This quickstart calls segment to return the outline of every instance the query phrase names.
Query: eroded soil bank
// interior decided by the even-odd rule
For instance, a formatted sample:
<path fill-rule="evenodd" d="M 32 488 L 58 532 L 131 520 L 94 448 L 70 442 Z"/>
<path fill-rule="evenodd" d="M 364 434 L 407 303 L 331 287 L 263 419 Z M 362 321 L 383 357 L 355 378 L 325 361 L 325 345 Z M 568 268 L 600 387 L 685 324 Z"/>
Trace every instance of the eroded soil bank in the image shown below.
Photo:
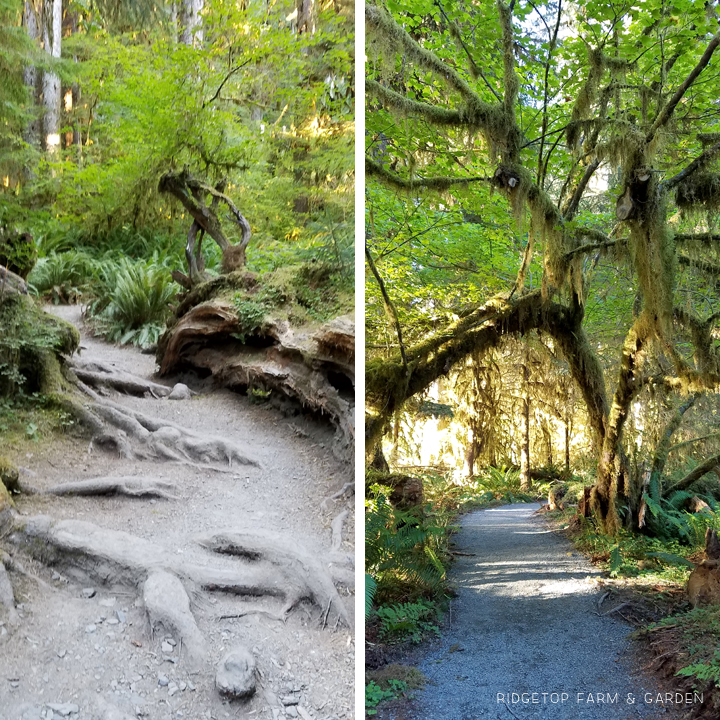
<path fill-rule="evenodd" d="M 5 621 L 0 631 L 0 718 L 29 720 L 68 717 L 81 720 L 268 718 L 294 717 L 328 720 L 353 717 L 354 690 L 353 543 L 352 490 L 331 499 L 352 477 L 352 469 L 336 460 L 332 452 L 333 428 L 301 414 L 293 417 L 192 377 L 180 378 L 198 394 L 183 400 L 132 397 L 109 391 L 105 398 L 126 408 L 231 442 L 244 449 L 258 465 L 229 465 L 220 469 L 197 464 L 123 459 L 71 434 L 40 442 L 36 450 L 11 459 L 21 468 L 21 481 L 42 494 L 16 496 L 17 510 L 24 516 L 49 515 L 54 521 L 81 521 L 147 541 L 147 563 L 152 564 L 155 552 L 174 568 L 188 590 L 190 609 L 205 644 L 201 663 L 189 663 L 189 644 L 175 633 L 150 625 L 142 591 L 121 577 L 114 562 L 95 561 L 88 574 L 70 551 L 57 563 L 36 547 L 31 554 L 5 537 L 1 545 L 21 561 L 29 575 L 11 574 L 18 605 L 18 624 Z M 270 536 L 308 553 L 332 577 L 350 622 L 305 598 L 283 617 L 284 598 L 269 593 L 223 592 L 214 587 L 190 582 L 189 568 L 231 574 L 241 572 L 253 558 L 214 553 L 198 542 L 223 531 Z M 56 496 L 41 493 L 59 483 L 94 478 L 127 476 L 168 482 L 168 497 Z M 249 700 L 227 700 L 216 688 L 216 664 L 229 651 L 240 644 L 256 659 L 256 691 Z M 154 375 L 154 359 L 135 350 L 104 344 L 83 333 L 82 356 L 148 379 Z M 334 552 L 331 522 L 347 509 L 338 544 L 337 521 Z M 59 308 L 64 317 L 80 324 L 78 308 Z M 171 386 L 178 378 L 161 381 Z"/>

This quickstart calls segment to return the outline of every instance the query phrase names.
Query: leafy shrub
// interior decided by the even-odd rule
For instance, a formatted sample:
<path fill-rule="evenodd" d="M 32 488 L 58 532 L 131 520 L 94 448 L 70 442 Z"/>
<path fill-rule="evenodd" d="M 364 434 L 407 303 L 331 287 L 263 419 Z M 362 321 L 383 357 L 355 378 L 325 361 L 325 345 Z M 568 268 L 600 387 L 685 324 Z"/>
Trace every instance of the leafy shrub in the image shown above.
<path fill-rule="evenodd" d="M 433 518 L 420 518 L 416 512 L 399 510 L 388 503 L 386 496 L 390 489 L 373 486 L 372 491 L 375 497 L 366 498 L 365 529 L 365 547 L 366 571 L 372 575 L 377 584 L 377 593 L 381 600 L 395 596 L 442 593 L 445 570 L 437 552 L 447 533 L 447 527 L 435 523 Z"/>
<path fill-rule="evenodd" d="M 93 282 L 97 269 L 97 262 L 84 251 L 70 250 L 65 252 L 51 252 L 46 256 L 39 259 L 30 274 L 28 280 L 31 287 L 37 294 L 50 300 L 55 304 L 65 304 L 77 302 Z"/>
<path fill-rule="evenodd" d="M 159 265 L 155 255 L 149 263 L 135 263 L 125 258 L 118 263 L 107 261 L 100 268 L 95 300 L 90 306 L 88 311 L 93 320 L 97 332 L 113 342 L 131 343 L 145 348 L 155 344 L 165 328 L 165 322 L 170 313 L 170 302 L 177 292 L 167 270 Z"/>
<path fill-rule="evenodd" d="M 0 326 L 3 330 L 0 334 L 0 396 L 10 396 L 38 391 L 46 370 L 43 360 L 43 353 L 51 351 L 71 352 L 75 349 L 78 339 L 77 333 L 69 325 L 42 312 L 34 299 L 24 296 L 12 296 L 3 298 L 0 302 Z"/>
<path fill-rule="evenodd" d="M 399 680 L 390 680 L 388 689 L 382 689 L 375 681 L 370 681 L 365 688 L 365 706 L 367 715 L 373 715 L 377 714 L 377 706 L 381 703 L 398 697 L 407 690 L 407 684 Z"/>

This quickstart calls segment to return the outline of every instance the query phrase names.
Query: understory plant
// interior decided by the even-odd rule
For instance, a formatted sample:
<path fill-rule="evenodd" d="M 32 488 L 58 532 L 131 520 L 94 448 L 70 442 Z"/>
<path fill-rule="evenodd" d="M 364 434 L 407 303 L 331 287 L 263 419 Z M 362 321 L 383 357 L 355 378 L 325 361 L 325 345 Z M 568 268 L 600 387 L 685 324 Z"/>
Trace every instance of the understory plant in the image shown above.
<path fill-rule="evenodd" d="M 130 343 L 145 348 L 154 345 L 165 328 L 165 323 L 170 314 L 170 304 L 176 293 L 176 288 L 167 269 L 159 263 L 156 255 L 151 261 L 134 263 L 125 258 L 118 263 L 106 263 L 101 267 L 95 299 L 88 308 L 88 312 L 98 333 L 113 342 Z"/>

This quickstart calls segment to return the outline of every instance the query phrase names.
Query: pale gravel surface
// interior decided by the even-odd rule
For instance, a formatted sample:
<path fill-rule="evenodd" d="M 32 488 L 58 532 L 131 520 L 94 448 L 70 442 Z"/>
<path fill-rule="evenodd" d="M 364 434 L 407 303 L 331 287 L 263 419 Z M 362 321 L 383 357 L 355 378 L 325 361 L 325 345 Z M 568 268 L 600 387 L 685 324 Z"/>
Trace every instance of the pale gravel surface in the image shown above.
<path fill-rule="evenodd" d="M 455 720 L 535 718 L 558 720 L 656 718 L 670 716 L 660 705 L 643 703 L 644 692 L 670 691 L 630 674 L 627 633 L 632 629 L 619 620 L 596 615 L 599 595 L 595 579 L 601 574 L 562 537 L 557 535 L 535 511 L 541 506 L 522 504 L 472 512 L 461 519 L 461 529 L 456 538 L 457 551 L 474 555 L 458 557 L 450 575 L 460 594 L 453 602 L 451 620 L 442 637 L 425 656 L 419 666 L 430 681 L 425 690 L 418 693 L 412 717 L 418 720 Z M 617 693 L 618 703 L 599 703 L 597 693 L 603 693 L 605 701 Z M 522 693 L 537 693 L 537 703 L 523 702 Z M 568 700 L 560 701 L 542 693 L 566 693 Z M 635 698 L 635 704 L 625 702 L 629 694 Z M 507 708 L 497 695 L 501 694 L 507 702 Z M 587 703 L 589 693 L 595 702 Z M 520 695 L 514 703 L 512 693 Z"/>
<path fill-rule="evenodd" d="M 222 620 L 220 616 L 238 611 L 240 602 L 230 595 L 195 593 L 192 608 L 209 645 L 209 664 L 200 674 L 189 674 L 182 661 L 174 662 L 181 650 L 161 651 L 162 637 L 149 637 L 143 604 L 134 588 L 97 585 L 95 597 L 83 598 L 82 585 L 41 565 L 31 564 L 48 589 L 14 577 L 21 605 L 22 627 L 8 635 L 0 624 L 0 720 L 58 720 L 63 716 L 50 711 L 48 703 L 78 705 L 70 720 L 109 720 L 97 704 L 105 700 L 131 717 L 146 720 L 203 720 L 233 718 L 276 720 L 298 716 L 295 706 L 284 706 L 280 699 L 295 689 L 305 711 L 315 720 L 348 720 L 354 716 L 354 631 L 346 628 L 320 630 L 319 609 L 306 604 L 292 612 L 285 625 L 258 615 Z M 275 530 L 297 539 L 321 558 L 330 545 L 330 522 L 353 498 L 320 503 L 350 479 L 353 471 L 332 457 L 332 428 L 302 416 L 286 417 L 271 407 L 254 405 L 246 397 L 224 390 L 213 391 L 208 383 L 196 383 L 201 394 L 184 402 L 110 395 L 114 401 L 208 434 L 219 435 L 242 445 L 263 464 L 263 469 L 239 466 L 236 473 L 221 473 L 167 463 L 125 460 L 103 451 L 88 452 L 88 442 L 71 436 L 40 443 L 35 451 L 17 459 L 23 481 L 40 488 L 65 481 L 109 475 L 149 475 L 177 483 L 176 501 L 113 497 L 20 497 L 17 507 L 22 514 L 84 520 L 146 538 L 192 561 L 207 562 L 207 554 L 194 539 L 224 528 Z M 261 672 L 257 694 L 249 703 L 226 702 L 214 688 L 214 666 L 220 657 L 239 642 L 254 652 Z M 153 376 L 155 359 L 130 348 L 119 348 L 83 334 L 83 357 L 109 363 L 143 377 Z M 354 524 L 352 512 L 345 526 L 343 550 L 353 553 Z M 54 311 L 79 324 L 79 309 L 63 307 Z M 213 555 L 212 562 L 232 566 L 233 558 Z M 346 592 L 342 596 L 352 618 L 354 597 Z M 278 604 L 267 600 L 268 609 L 277 611 Z"/>

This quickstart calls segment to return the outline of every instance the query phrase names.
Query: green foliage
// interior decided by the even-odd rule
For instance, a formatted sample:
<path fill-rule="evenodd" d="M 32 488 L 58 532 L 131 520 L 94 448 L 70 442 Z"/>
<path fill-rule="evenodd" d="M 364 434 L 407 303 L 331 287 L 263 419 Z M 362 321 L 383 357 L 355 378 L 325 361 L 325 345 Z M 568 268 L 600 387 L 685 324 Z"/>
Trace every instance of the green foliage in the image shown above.
<path fill-rule="evenodd" d="M 351 289 L 343 275 L 331 266 L 320 263 L 304 263 L 285 266 L 259 276 L 257 280 L 257 287 L 235 293 L 233 301 L 240 326 L 238 336 L 242 341 L 261 330 L 267 316 L 271 314 L 289 319 L 294 325 L 301 325 L 311 321 L 324 321 L 344 312 L 351 312 L 354 305 Z"/>
<path fill-rule="evenodd" d="M 21 394 L 29 394 L 39 390 L 46 370 L 43 360 L 45 353 L 73 352 L 77 345 L 78 337 L 60 321 L 56 320 L 42 311 L 32 298 L 23 296 L 6 296 L 0 300 L 0 373 L 0 397 Z"/>
<path fill-rule="evenodd" d="M 92 285 L 97 276 L 99 268 L 98 262 L 83 250 L 71 250 L 60 253 L 52 251 L 47 255 L 39 259 L 29 276 L 28 281 L 31 288 L 38 294 L 56 304 L 65 304 L 78 302 Z"/>
<path fill-rule="evenodd" d="M 676 583 L 684 583 L 695 564 L 688 558 L 704 547 L 704 539 L 693 545 L 687 545 L 675 539 L 660 537 L 654 537 L 622 531 L 614 539 L 597 530 L 592 521 L 585 520 L 579 532 L 572 535 L 573 541 L 578 548 L 596 561 L 603 563 L 612 577 L 642 577 L 651 580 L 668 581 Z"/>
<path fill-rule="evenodd" d="M 389 663 L 377 669 L 366 672 L 366 714 L 371 715 L 377 714 L 377 706 L 382 702 L 396 698 L 402 695 L 407 695 L 409 691 L 420 689 L 424 686 L 426 679 L 422 673 L 415 667 L 393 663 Z"/>
<path fill-rule="evenodd" d="M 170 314 L 170 302 L 176 294 L 176 290 L 167 270 L 158 263 L 158 257 L 154 256 L 151 261 L 134 263 L 127 259 L 122 259 L 119 263 L 107 262 L 101 265 L 95 294 L 96 298 L 89 308 L 89 313 L 96 331 L 112 342 L 131 343 L 140 347 L 151 347 L 165 330 L 165 322 Z"/>
<path fill-rule="evenodd" d="M 663 619 L 657 626 L 669 626 L 674 628 L 673 633 L 678 637 L 678 658 L 682 658 L 684 666 L 677 671 L 676 676 L 691 678 L 695 680 L 694 686 L 696 690 L 711 692 L 720 684 L 720 610 L 716 605 L 705 608 L 698 608 Z"/>
<path fill-rule="evenodd" d="M 407 684 L 399 680 L 390 680 L 388 684 L 388 689 L 383 689 L 376 683 L 372 681 L 365 686 L 365 709 L 367 715 L 373 715 L 377 714 L 377 708 L 379 704 L 385 701 L 397 698 L 407 690 Z"/>
<path fill-rule="evenodd" d="M 365 572 L 365 618 L 368 619 L 372 611 L 374 598 L 377 590 L 377 583 L 371 574 Z"/>
<path fill-rule="evenodd" d="M 381 601 L 389 597 L 408 594 L 416 596 L 425 593 L 442 593 L 445 569 L 437 555 L 448 527 L 433 523 L 434 518 L 420 517 L 418 512 L 400 510 L 390 505 L 386 499 L 389 494 L 389 489 L 376 485 L 371 488 L 371 496 L 366 498 L 365 527 L 365 558 L 366 572 L 371 573 L 377 584 L 377 594 Z"/>
<path fill-rule="evenodd" d="M 653 535 L 670 540 L 678 540 L 683 543 L 696 546 L 704 543 L 705 532 L 707 528 L 720 529 L 720 524 L 716 512 L 718 505 L 714 497 L 682 491 L 673 492 L 669 497 L 660 497 L 659 481 L 651 478 L 648 491 L 642 495 L 650 512 L 646 516 L 647 532 Z M 688 500 L 696 496 L 708 503 L 709 507 L 702 512 L 694 513 L 687 512 L 682 509 Z"/>
<path fill-rule="evenodd" d="M 378 607 L 375 613 L 380 622 L 379 634 L 382 639 L 391 642 L 401 642 L 407 640 L 416 644 L 431 633 L 439 636 L 439 629 L 436 624 L 438 609 L 437 604 L 420 599 L 416 602 L 395 604 Z"/>
<path fill-rule="evenodd" d="M 537 496 L 521 491 L 519 470 L 503 466 L 499 468 L 489 467 L 483 470 L 482 474 L 474 479 L 478 500 L 484 503 L 489 502 L 507 504 L 519 502 L 536 502 Z"/>

